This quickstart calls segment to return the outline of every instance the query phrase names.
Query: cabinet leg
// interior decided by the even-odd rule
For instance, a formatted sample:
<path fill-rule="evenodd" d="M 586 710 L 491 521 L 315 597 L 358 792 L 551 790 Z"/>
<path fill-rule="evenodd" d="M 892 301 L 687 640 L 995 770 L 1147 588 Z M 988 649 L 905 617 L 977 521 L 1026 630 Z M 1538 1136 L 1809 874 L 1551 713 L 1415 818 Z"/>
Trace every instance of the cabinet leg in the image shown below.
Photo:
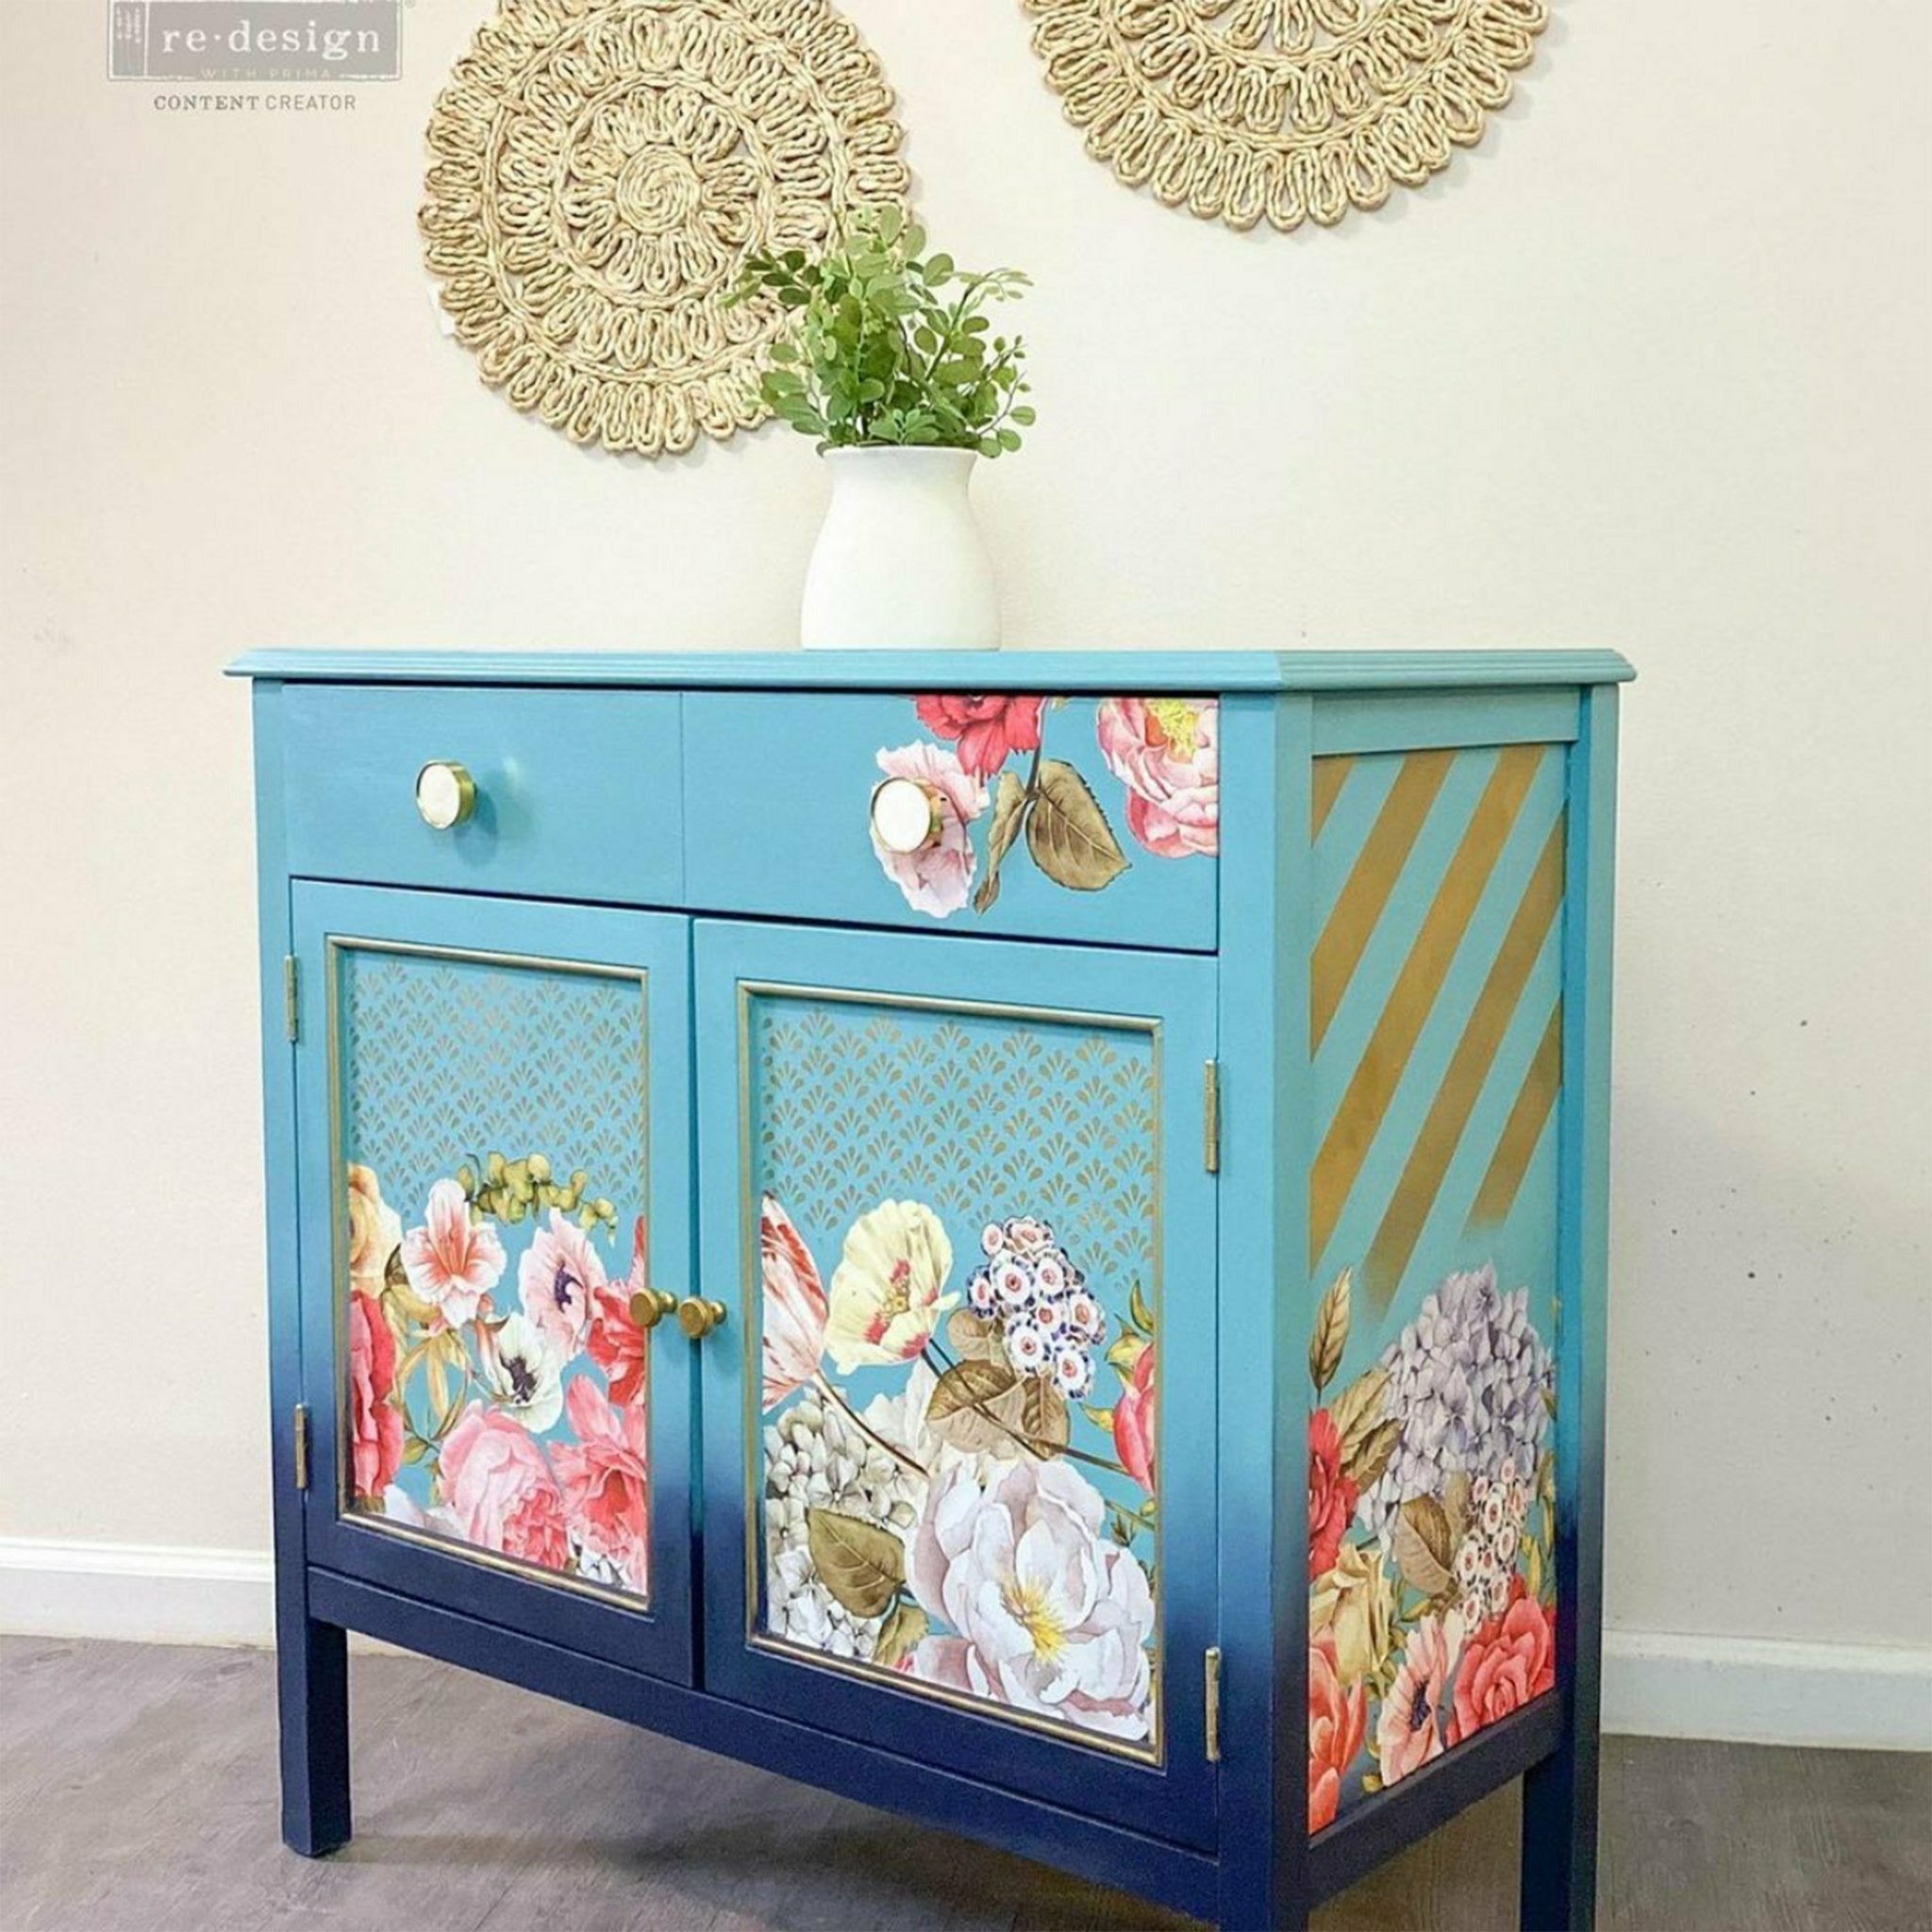
<path fill-rule="evenodd" d="M 1580 1731 L 1574 1720 L 1562 1748 L 1526 1774 L 1524 1782 L 1520 1910 L 1523 1932 L 1594 1932 L 1597 1866 L 1598 1741 L 1593 1723 Z"/>
<path fill-rule="evenodd" d="M 346 1631 L 298 1612 L 279 1620 L 277 1661 L 283 1841 L 304 1857 L 320 1857 L 346 1843 L 351 1836 Z"/>

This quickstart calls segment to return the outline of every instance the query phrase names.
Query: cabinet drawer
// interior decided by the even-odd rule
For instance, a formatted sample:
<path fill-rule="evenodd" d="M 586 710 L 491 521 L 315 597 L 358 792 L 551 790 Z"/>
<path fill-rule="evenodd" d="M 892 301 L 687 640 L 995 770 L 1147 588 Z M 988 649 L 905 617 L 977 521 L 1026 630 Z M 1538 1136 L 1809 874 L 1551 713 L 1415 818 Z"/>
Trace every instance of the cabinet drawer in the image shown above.
<path fill-rule="evenodd" d="M 699 691 L 685 698 L 685 816 L 690 826 L 688 900 L 708 910 L 1208 951 L 1217 943 L 1218 708 L 1213 699 L 966 698 L 861 693 Z M 931 800 L 935 841 L 921 852 L 887 855 L 874 840 L 873 793 L 889 777 L 911 779 Z M 907 791 L 915 819 L 926 808 Z"/>
<path fill-rule="evenodd" d="M 289 863 L 297 875 L 587 900 L 675 904 L 683 883 L 678 694 L 669 692 L 370 687 L 309 685 L 284 689 Z M 462 822 L 439 831 L 426 823 L 415 804 L 418 773 L 431 760 L 460 764 L 475 781 L 475 809 Z"/>

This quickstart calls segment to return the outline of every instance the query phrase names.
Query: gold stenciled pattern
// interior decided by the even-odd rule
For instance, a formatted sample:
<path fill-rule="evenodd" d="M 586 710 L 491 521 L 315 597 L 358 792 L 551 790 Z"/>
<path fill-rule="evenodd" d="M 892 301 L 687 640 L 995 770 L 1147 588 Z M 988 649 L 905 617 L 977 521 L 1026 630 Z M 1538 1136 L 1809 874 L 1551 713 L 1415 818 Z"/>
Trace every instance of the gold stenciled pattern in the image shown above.
<path fill-rule="evenodd" d="M 1157 1180 L 1157 1097 L 1151 1036 L 1099 1026 L 949 1014 L 924 1022 L 861 1004 L 839 1005 L 760 996 L 753 1005 L 753 1046 L 758 1091 L 756 1141 L 761 1185 L 779 1193 L 801 1218 L 826 1228 L 844 1228 L 884 1199 L 927 1201 L 946 1221 L 972 1224 L 1014 1204 L 1080 1234 L 1088 1264 L 1097 1274 L 1121 1281 L 1151 1277 Z"/>
<path fill-rule="evenodd" d="M 352 948 L 341 953 L 345 1124 L 350 1157 L 378 1172 L 406 1212 L 417 1210 L 429 1186 L 459 1158 L 488 1151 L 463 1140 L 479 1136 L 498 1147 L 544 1149 L 591 1174 L 599 1188 L 629 1193 L 641 1182 L 645 1095 L 643 996 L 639 977 Z"/>

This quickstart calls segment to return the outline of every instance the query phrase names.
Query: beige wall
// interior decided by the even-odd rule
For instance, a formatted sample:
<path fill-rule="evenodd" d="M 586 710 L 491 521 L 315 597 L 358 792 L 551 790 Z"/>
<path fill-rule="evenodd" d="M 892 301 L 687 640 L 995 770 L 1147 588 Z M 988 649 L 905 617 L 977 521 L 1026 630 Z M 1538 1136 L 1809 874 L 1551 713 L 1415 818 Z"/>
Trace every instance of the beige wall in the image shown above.
<path fill-rule="evenodd" d="M 1849 32 L 1792 0 L 1565 0 L 1516 106 L 1443 182 L 1333 233 L 1239 238 L 1132 195 L 1089 159 L 1041 84 L 1018 7 L 1000 0 L 850 0 L 901 90 L 924 211 L 963 258 L 1026 265 L 1041 424 L 1030 450 L 980 482 L 1017 644 L 1297 646 L 1602 643 L 1625 648 L 1645 674 L 1629 700 L 1620 945 L 1609 1607 L 1625 1629 L 1924 1643 L 1928 1634 L 1928 1118 L 1927 440 L 1924 73 L 1932 30 L 1920 0 L 1873 0 Z M 431 317 L 413 229 L 426 106 L 482 0 L 416 0 L 400 84 L 361 88 L 348 115 L 189 117 L 156 112 L 148 87 L 107 83 L 102 7 L 13 0 L 1 68 L 4 752 L 0 752 L 0 1160 L 11 1199 L 0 1276 L 0 1536 L 255 1548 L 267 1538 L 246 700 L 217 668 L 258 642 L 725 648 L 787 642 L 822 488 L 808 446 L 774 432 L 654 468 L 582 453 L 487 393 Z"/>

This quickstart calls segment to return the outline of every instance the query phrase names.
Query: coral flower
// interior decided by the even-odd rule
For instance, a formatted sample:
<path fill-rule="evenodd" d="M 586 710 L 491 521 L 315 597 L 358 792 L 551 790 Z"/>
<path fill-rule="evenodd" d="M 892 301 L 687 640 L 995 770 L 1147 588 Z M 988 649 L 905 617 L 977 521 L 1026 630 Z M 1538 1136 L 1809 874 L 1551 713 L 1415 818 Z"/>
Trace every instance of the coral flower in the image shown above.
<path fill-rule="evenodd" d="M 525 1313 L 546 1336 L 559 1360 L 567 1361 L 583 1348 L 589 1330 L 595 1293 L 607 1286 L 606 1272 L 586 1233 L 551 1208 L 548 1227 L 539 1231 L 519 1265 L 518 1290 Z"/>
<path fill-rule="evenodd" d="M 1358 1493 L 1356 1486 L 1341 1471 L 1340 1436 L 1330 1412 L 1324 1407 L 1310 1414 L 1308 1435 L 1308 1574 L 1311 1582 L 1333 1568 L 1338 1558 L 1343 1535 L 1356 1509 Z"/>
<path fill-rule="evenodd" d="M 450 1521 L 464 1539 L 481 1547 L 555 1570 L 564 1569 L 570 1557 L 564 1499 L 541 1448 L 522 1425 L 502 1413 L 473 1401 L 442 1444 L 439 1470 Z"/>
<path fill-rule="evenodd" d="M 1214 700 L 1115 698 L 1103 701 L 1097 711 L 1098 744 L 1109 768 L 1128 789 L 1127 819 L 1134 837 L 1152 853 L 1168 858 L 1218 852 L 1218 708 Z"/>
<path fill-rule="evenodd" d="M 438 1312 L 447 1325 L 454 1327 L 475 1319 L 479 1299 L 493 1288 L 507 1267 L 507 1257 L 493 1227 L 487 1220 L 473 1224 L 464 1190 L 453 1179 L 442 1179 L 432 1187 L 425 1212 L 425 1224 L 410 1231 L 402 1244 L 404 1265 L 410 1290 Z"/>
<path fill-rule="evenodd" d="M 403 1418 L 394 1403 L 395 1341 L 375 1298 L 358 1288 L 351 1291 L 348 1325 L 350 1371 L 349 1381 L 353 1485 L 357 1502 L 376 1500 L 394 1477 L 400 1465 L 404 1433 Z"/>
<path fill-rule="evenodd" d="M 1369 1693 L 1361 1683 L 1344 1691 L 1339 1673 L 1334 1637 L 1325 1630 L 1312 1638 L 1308 1654 L 1307 1794 L 1308 1829 L 1311 1834 L 1333 1823 L 1339 1808 L 1342 1781 L 1365 1739 Z"/>
<path fill-rule="evenodd" d="M 941 1293 L 953 1258 L 950 1241 L 936 1214 L 922 1204 L 888 1201 L 860 1219 L 848 1233 L 831 1286 L 825 1345 L 841 1374 L 868 1365 L 889 1365 L 917 1358 L 930 1340 L 941 1315 L 960 1298 Z"/>
<path fill-rule="evenodd" d="M 958 760 L 965 772 L 985 778 L 996 773 L 1012 753 L 1037 751 L 1041 742 L 1041 716 L 1044 699 L 1034 695 L 926 695 L 914 700 L 919 720 L 939 738 L 956 741 Z"/>
<path fill-rule="evenodd" d="M 1155 1462 L 1156 1348 L 1151 1344 L 1142 1350 L 1134 1367 L 1132 1377 L 1115 1407 L 1113 1428 L 1114 1440 L 1121 1461 L 1130 1476 L 1151 1494 L 1156 1490 Z"/>
<path fill-rule="evenodd" d="M 1554 1613 L 1531 1597 L 1521 1576 L 1511 1578 L 1506 1609 L 1472 1634 L 1457 1679 L 1449 1742 L 1457 1743 L 1556 1687 Z"/>
<path fill-rule="evenodd" d="M 1408 1634 L 1396 1677 L 1383 1703 L 1378 1720 L 1377 1751 L 1383 1785 L 1392 1785 L 1441 1755 L 1446 1745 L 1442 1721 L 1448 1698 L 1448 1681 L 1461 1646 L 1460 1618 L 1453 1610 L 1444 1617 L 1425 1615 Z"/>
<path fill-rule="evenodd" d="M 815 1375 L 824 1347 L 829 1307 L 820 1274 L 794 1224 L 774 1195 L 765 1192 L 761 1201 L 759 1238 L 764 1301 L 762 1329 L 762 1407 L 769 1410 Z"/>
<path fill-rule="evenodd" d="M 625 1587 L 642 1592 L 646 1587 L 648 1554 L 648 1448 L 645 1418 L 641 1410 L 614 1408 L 585 1375 L 573 1378 L 565 1396 L 566 1412 L 578 1439 L 575 1443 L 559 1443 L 552 1452 L 568 1515 L 571 1534 L 585 1551 L 610 1563 Z"/>
<path fill-rule="evenodd" d="M 610 1402 L 622 1407 L 629 1405 L 642 1396 L 648 1378 L 648 1344 L 645 1331 L 634 1314 L 634 1301 L 648 1289 L 646 1223 L 641 1216 L 635 1222 L 631 1271 L 625 1282 L 596 1290 L 588 1341 L 589 1354 L 606 1376 Z"/>

